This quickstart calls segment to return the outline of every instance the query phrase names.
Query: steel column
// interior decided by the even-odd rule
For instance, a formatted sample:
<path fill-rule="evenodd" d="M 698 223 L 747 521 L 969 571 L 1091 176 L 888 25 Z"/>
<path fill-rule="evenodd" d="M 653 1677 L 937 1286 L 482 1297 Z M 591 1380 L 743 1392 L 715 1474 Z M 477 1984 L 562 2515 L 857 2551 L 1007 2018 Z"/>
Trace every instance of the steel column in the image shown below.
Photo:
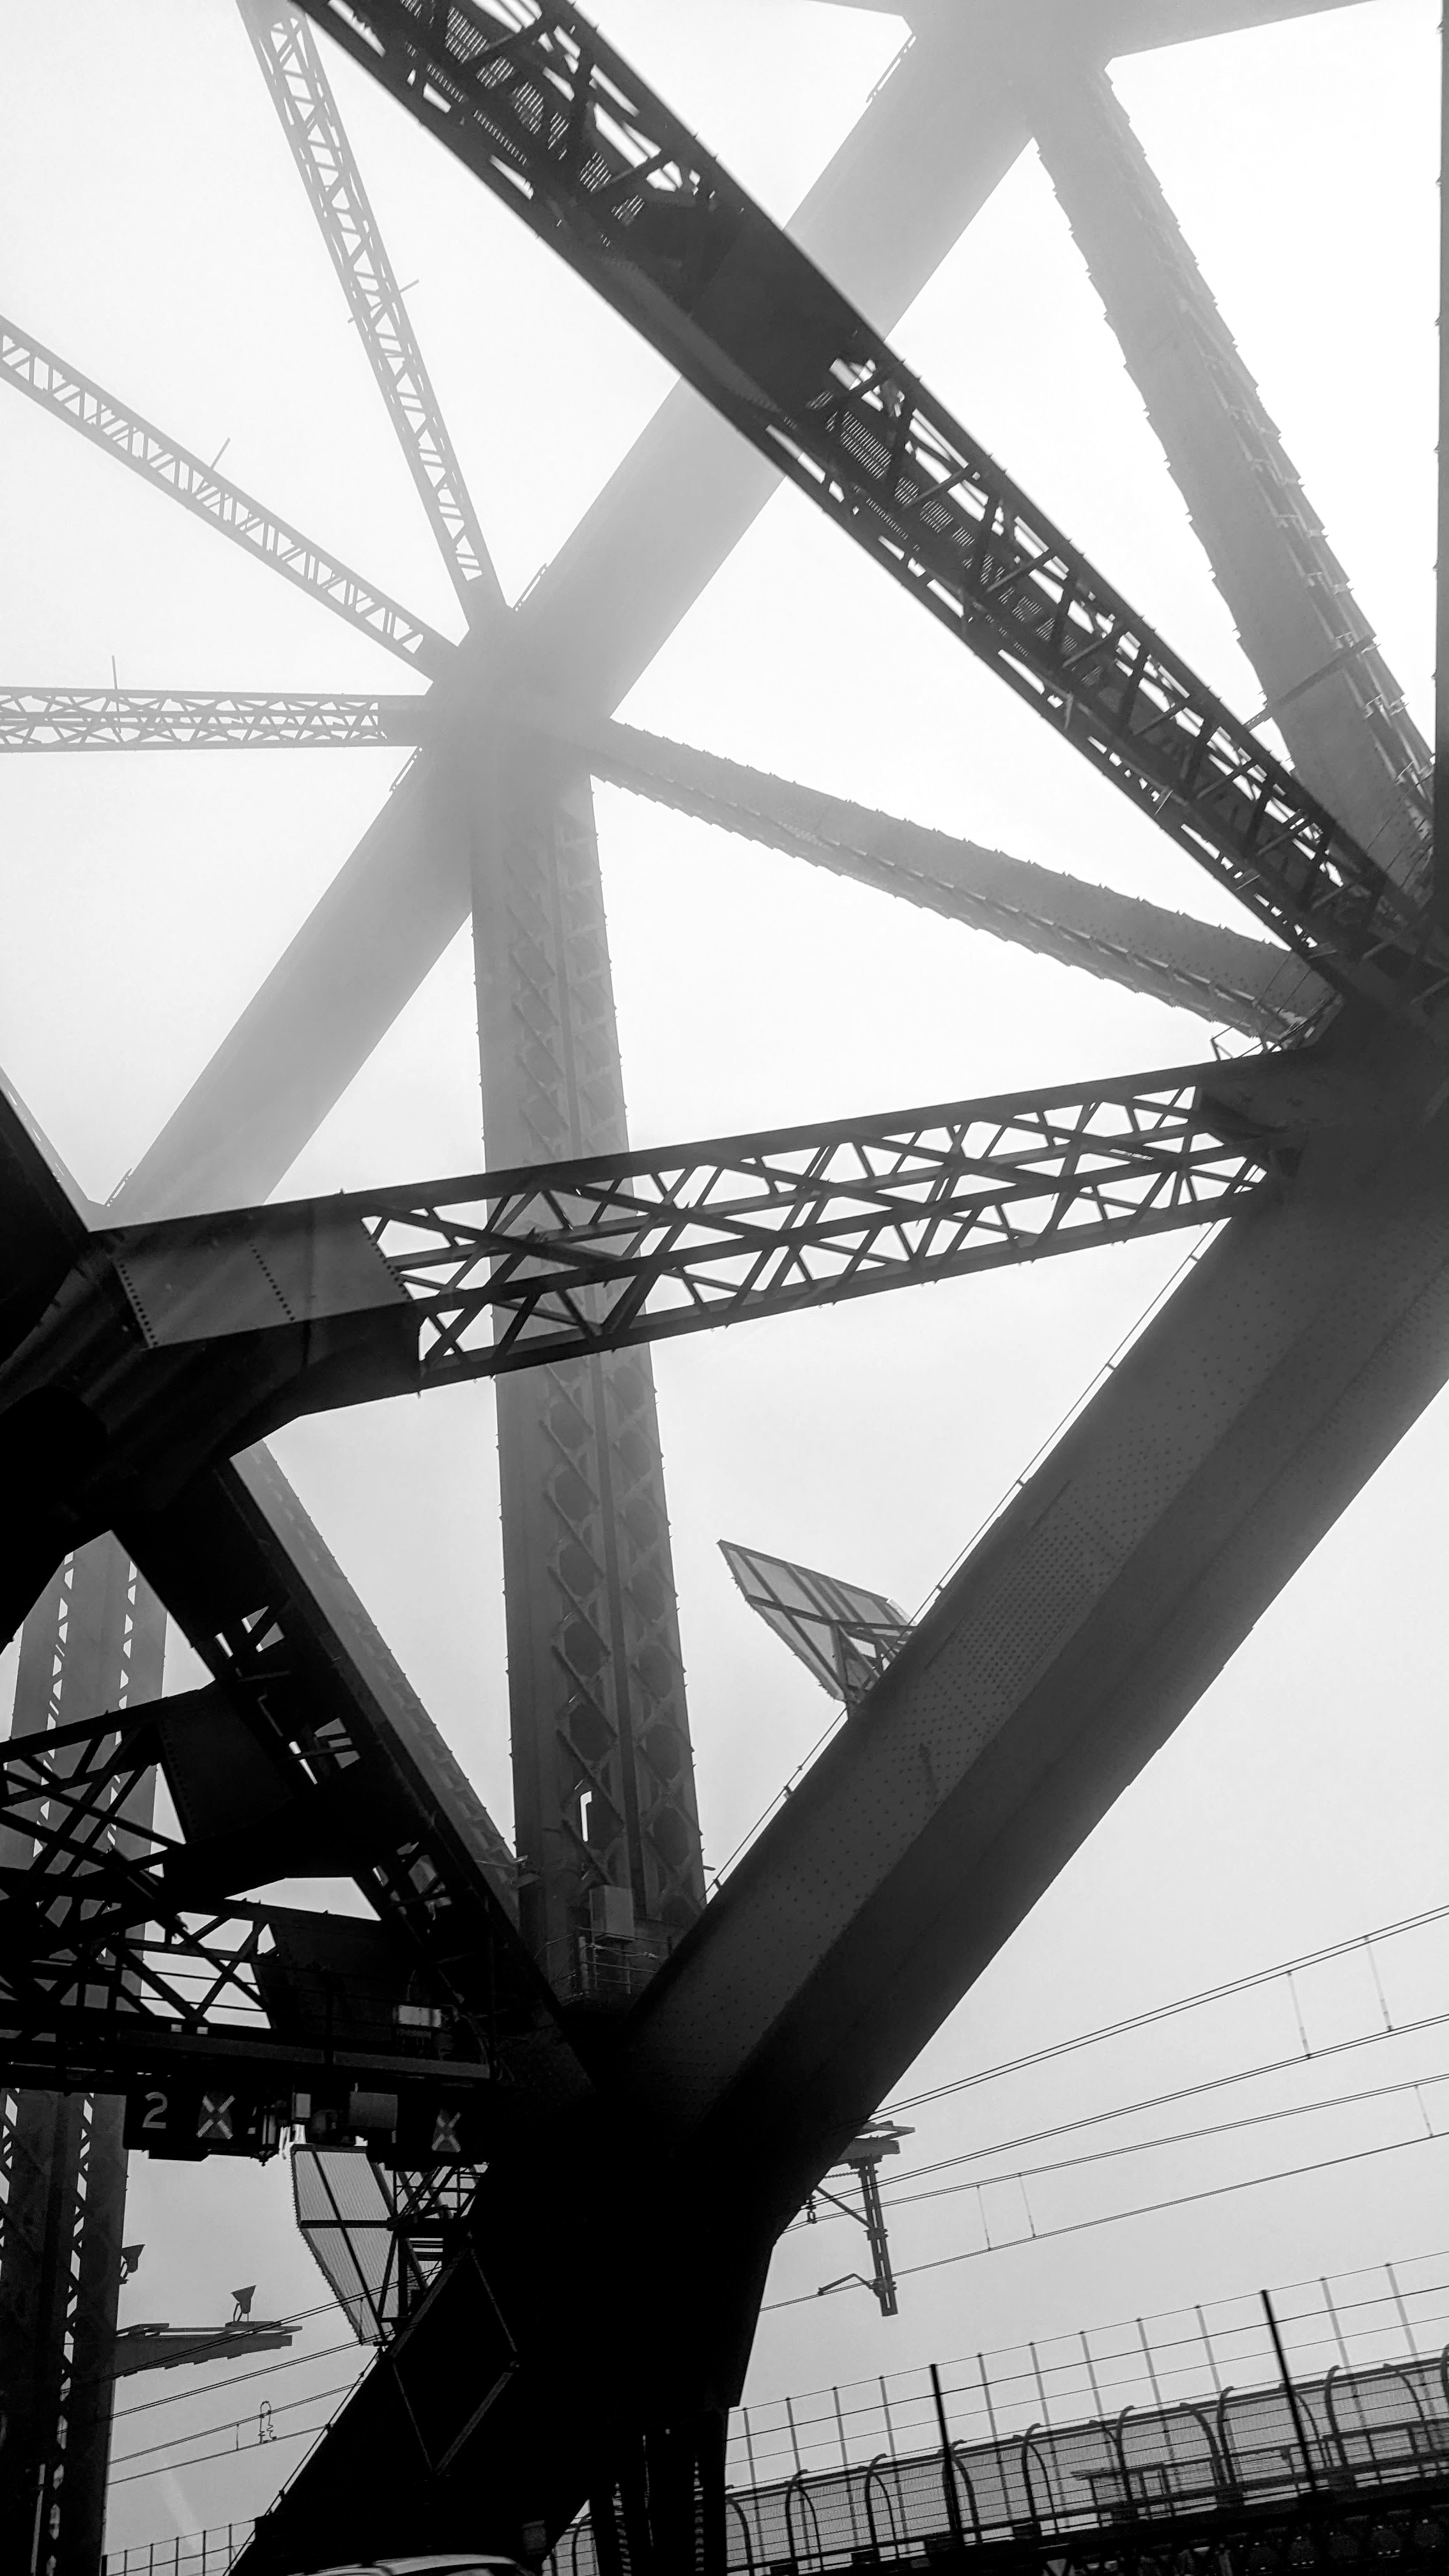
<path fill-rule="evenodd" d="M 562 1993 L 622 2001 L 672 1946 L 703 1905 L 703 1876 L 652 1368 L 642 1349 L 533 1372 L 500 1386 L 498 1415 L 517 1851 L 534 1880 L 522 1882 L 522 1922 L 536 1954 Z M 567 754 L 522 735 L 498 735 L 481 761 L 474 847 L 474 924 L 485 1136 L 488 1155 L 552 1160 L 619 1149 L 628 1135 L 589 778 Z M 633 1897 L 634 1932 L 593 1939 L 590 1895 L 610 1887 Z"/>
<path fill-rule="evenodd" d="M 23 2540 L 26 2576 L 93 2576 L 102 2551 L 114 2379 L 110 2376 L 120 2283 L 126 2176 L 121 2102 L 116 2098 L 27 2092 L 14 2099 L 9 2188 L 0 2251 L 0 2528 Z M 77 1553 L 47 1587 L 24 1626 L 14 1717 L 15 1733 L 42 1731 L 161 1693 L 166 1614 L 112 1539 L 99 1539 Z"/>

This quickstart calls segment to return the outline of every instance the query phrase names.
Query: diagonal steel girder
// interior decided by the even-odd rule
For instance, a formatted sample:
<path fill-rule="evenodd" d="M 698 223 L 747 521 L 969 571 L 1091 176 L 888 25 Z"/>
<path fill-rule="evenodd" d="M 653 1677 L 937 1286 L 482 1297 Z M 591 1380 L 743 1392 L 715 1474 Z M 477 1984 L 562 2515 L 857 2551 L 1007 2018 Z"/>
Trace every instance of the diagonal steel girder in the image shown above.
<path fill-rule="evenodd" d="M 224 1745 L 206 1799 L 213 1821 L 198 1863 L 202 1887 L 225 1890 L 290 1874 L 350 1875 L 425 1973 L 446 1971 L 461 1928 L 509 2006 L 509 2047 L 520 2051 L 511 2080 L 557 2092 L 551 2006 L 513 1930 L 517 1871 L 506 1843 L 274 1462 L 260 1450 L 238 1466 L 192 1482 L 182 1511 L 138 1510 L 124 1542 L 156 1572 L 155 1589 L 217 1678 Z M 0 1336 L 14 1340 L 46 1308 L 100 1213 L 84 1200 L 11 1090 L 0 1081 L 0 1209 L 6 1248 Z M 40 1583 L 22 1570 L 24 1536 L 6 1568 L 16 1574 L 15 1615 L 23 1615 Z M 105 1707 L 110 1682 L 69 1668 L 88 1707 Z M 65 1437 L 65 1423 L 41 1411 L 39 1449 Z M 27 1493 L 10 1494 L 6 1509 L 27 1521 Z"/>
<path fill-rule="evenodd" d="M 14 324 L 0 317 L 0 381 L 7 382 L 188 510 L 413 667 L 435 674 L 449 667 L 456 649 L 444 637 L 205 463 Z"/>
<path fill-rule="evenodd" d="M 1422 901 L 1428 877 L 1431 834 L 1431 757 L 1290 458 L 1112 85 L 1104 74 L 1044 56 L 1023 79 L 1041 157 L 1260 684 L 1266 704 L 1253 727 L 1273 718 L 1299 774 L 1396 880 Z"/>
<path fill-rule="evenodd" d="M 910 372 L 849 302 L 698 145 L 693 136 L 567 0 L 463 0 L 439 19 L 416 0 L 310 0 L 310 12 L 769 458 L 939 619 L 1272 930 L 1338 985 L 1431 1022 L 1449 985 L 1449 940 L 1404 902 L 1387 874 L 1139 617 Z"/>
<path fill-rule="evenodd" d="M 271 0 L 237 0 L 291 150 L 451 579 L 470 622 L 502 611 L 503 598 L 477 513 L 468 490 L 310 27 L 304 16 Z"/>
<path fill-rule="evenodd" d="M 586 750 L 594 776 L 1018 945 L 1265 1041 L 1285 1038 L 1330 1002 L 1330 991 L 1312 971 L 1277 947 L 891 815 L 882 814 L 721 757 L 614 722 L 569 717 L 539 702 L 529 719 Z"/>
<path fill-rule="evenodd" d="M 566 2101 L 581 2081 L 572 2050 L 562 2042 L 551 1999 L 514 1929 L 513 1863 L 508 1848 L 274 1462 L 262 1451 L 194 1477 L 175 1503 L 132 1497 L 116 1533 L 207 1663 L 223 1706 L 256 1749 L 229 1777 L 224 1745 L 203 1830 L 194 1839 L 195 1882 L 221 1890 L 306 1872 L 309 1854 L 354 1878 L 378 1914 L 485 2037 L 490 2013 L 500 2016 L 494 2038 L 506 2057 L 516 2050 L 518 2079 Z M 271 1775 L 268 1792 L 256 1795 L 259 1759 Z"/>
<path fill-rule="evenodd" d="M 850 802 L 606 719 L 572 717 L 538 699 L 516 708 L 518 723 L 585 755 L 591 775 L 770 847 L 1258 1039 L 1283 1039 L 1329 1003 L 1329 990 L 1309 969 L 1271 945 Z M 420 697 L 63 690 L 0 690 L 0 754 L 59 751 L 374 748 L 423 739 L 428 731 L 428 703 Z"/>
<path fill-rule="evenodd" d="M 194 1485 L 192 1512 L 174 1519 L 130 1496 L 151 1557 L 165 1575 L 157 1587 L 220 1683 L 242 1701 L 255 1696 L 260 1710 L 294 1685 L 312 1707 L 303 1733 L 321 1731 L 315 1753 L 332 1772 L 350 1767 L 349 1745 L 386 1739 L 400 1776 L 410 1767 L 426 1788 L 425 1809 L 433 1824 L 451 1817 L 452 1850 L 507 1909 L 513 1865 L 505 1843 L 273 1461 L 261 1450 L 213 1486 L 211 1501 Z M 10 1088 L 0 1083 L 0 1207 L 7 1255 L 0 1304 L 0 1338 L 13 1348 L 32 1329 L 94 1237 L 95 1210 L 68 1184 Z M 35 1433 L 41 1454 L 66 1436 L 65 1413 L 42 1403 Z M 11 1492 L 5 1509 L 25 1521 L 33 1493 Z M 406 1821 L 410 1793 L 405 1781 L 401 1817 Z M 415 1829 L 424 1812 L 413 1799 Z"/>
<path fill-rule="evenodd" d="M 260 1196 L 272 1188 L 464 921 L 471 896 L 465 823 L 440 757 L 425 757 L 399 788 L 132 1175 L 123 1194 L 126 1212 L 215 1205 L 229 1194 Z M 520 604 L 512 674 L 599 713 L 618 704 L 778 487 L 778 474 L 682 384 L 671 393 L 594 505 Z M 1028 119 L 1010 80 L 1014 21 L 998 7 L 987 21 L 948 8 L 905 47 L 799 210 L 792 228 L 804 248 L 887 328 L 894 324 L 1031 139 Z M 1106 0 L 1093 11 L 1098 59 L 1308 11 L 1299 0 Z M 217 1181 L 211 1151 L 216 1135 L 234 1139 L 233 1179 Z M 494 676 L 480 655 L 472 670 L 473 705 L 486 707 Z"/>

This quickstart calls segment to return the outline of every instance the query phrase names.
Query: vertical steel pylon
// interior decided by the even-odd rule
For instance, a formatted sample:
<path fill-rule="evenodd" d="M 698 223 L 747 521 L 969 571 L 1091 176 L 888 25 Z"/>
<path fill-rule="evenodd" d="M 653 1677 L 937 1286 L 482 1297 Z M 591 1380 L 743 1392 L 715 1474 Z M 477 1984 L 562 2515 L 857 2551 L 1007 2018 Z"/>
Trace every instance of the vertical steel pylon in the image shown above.
<path fill-rule="evenodd" d="M 703 1904 L 703 1880 L 652 1374 L 645 1358 L 553 1372 L 500 1393 L 499 1431 L 512 1745 L 524 1920 L 540 1961 L 568 1994 L 627 1997 Z M 601 1151 L 626 1141 L 623 1093 L 589 777 L 580 763 L 528 738 L 489 728 L 481 761 L 459 743 L 451 754 L 465 801 L 475 795 L 473 909 L 486 1150 L 495 1164 Z M 454 584 L 476 626 L 499 639 L 509 623 L 472 499 L 431 385 L 311 27 L 300 14 L 266 0 L 241 0 L 241 10 L 300 175 Z M 492 655 L 476 664 L 482 715 L 495 681 Z"/>
<path fill-rule="evenodd" d="M 644 1981 L 703 1905 L 703 1876 L 653 1376 L 640 1350 L 500 1380 L 498 1411 L 516 1840 L 523 1866 L 522 1922 L 559 1990 L 595 2002 L 624 1998 Z M 494 1166 L 608 1152 L 628 1139 L 590 778 L 558 747 L 500 728 L 481 763 L 475 838 L 474 924 L 486 1154 Z"/>
<path fill-rule="evenodd" d="M 122 2099 L 27 2091 L 7 2101 L 8 2185 L 0 2250 L 0 2531 L 26 2576 L 94 2576 L 102 2552 L 113 2390 L 112 2353 L 120 2285 L 126 2178 Z M 166 1615 L 115 1542 L 107 1537 L 78 1550 L 49 1584 L 24 1624 L 13 1732 L 40 1732 L 161 1694 Z"/>

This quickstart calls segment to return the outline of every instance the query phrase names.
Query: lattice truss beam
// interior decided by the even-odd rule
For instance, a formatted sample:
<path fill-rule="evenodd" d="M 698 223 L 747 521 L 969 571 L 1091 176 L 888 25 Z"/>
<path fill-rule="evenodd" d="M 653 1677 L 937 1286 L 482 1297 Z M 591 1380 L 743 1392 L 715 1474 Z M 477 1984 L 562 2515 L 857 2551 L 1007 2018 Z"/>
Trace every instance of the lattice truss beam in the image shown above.
<path fill-rule="evenodd" d="M 289 693 L 282 695 L 40 688 L 0 691 L 0 752 L 113 750 L 373 748 L 415 743 L 422 738 L 424 700 L 400 695 L 376 699 L 354 694 Z"/>
<path fill-rule="evenodd" d="M 209 1664 L 214 1680 L 201 1691 L 16 1738 L 0 1755 L 0 2053 L 8 2078 L 133 2089 L 141 2075 L 230 2073 L 285 2117 L 293 2091 L 310 2091 L 344 2133 L 349 2089 L 382 2086 L 429 2101 L 487 2087 L 488 2125 L 526 2114 L 529 2096 L 565 2098 L 585 2082 L 514 1927 L 512 1857 L 277 1472 L 264 1457 L 188 1481 L 183 1508 L 128 1511 L 122 1535 Z M 237 1892 L 310 1871 L 353 1877 L 378 1918 L 359 1925 L 236 1901 Z M 168 1787 L 172 1821 L 157 1822 L 148 1795 L 157 1773 Z"/>
<path fill-rule="evenodd" d="M 505 2070 L 533 2156 L 539 2122 L 591 2083 L 511 1923 L 509 1857 L 274 1470 L 219 1463 L 250 1421 L 1233 1211 L 1213 1280 L 1251 1273 L 1260 1246 L 1304 1240 L 1314 1282 L 1341 1254 L 1321 1181 L 1368 1163 L 1401 1297 L 1432 1229 L 1421 1221 L 1432 1138 L 1409 1174 L 1394 1159 L 1439 1096 L 1415 1026 L 1437 1049 L 1448 946 L 1424 913 L 1423 758 L 1371 638 L 1345 599 L 1329 665 L 1267 670 L 1257 653 L 1267 712 L 1291 742 L 1294 711 L 1350 682 L 1396 822 L 1370 829 L 1331 727 L 1297 772 L 1277 763 L 893 357 L 846 296 L 765 218 L 575 12 L 533 0 L 360 0 L 310 11 L 678 365 L 775 472 L 784 472 L 1229 889 L 1272 940 L 1236 940 L 608 724 L 607 710 L 773 484 L 673 405 L 647 440 L 683 559 L 673 592 L 613 612 L 611 572 L 660 540 L 652 489 L 621 481 L 516 618 L 520 660 L 553 692 L 542 704 L 491 697 L 481 657 L 461 652 L 19 330 L 0 331 L 0 372 L 435 681 L 430 701 L 5 692 L 0 747 L 275 747 L 422 739 L 414 776 L 304 936 L 279 982 L 305 1020 L 309 998 L 389 913 L 411 931 L 292 1100 L 263 996 L 129 1187 L 143 1215 L 217 1195 L 209 1135 L 251 1090 L 267 1107 L 229 1193 L 261 1196 L 450 934 L 466 902 L 446 832 L 419 830 L 448 768 L 461 710 L 515 737 L 548 736 L 581 768 L 1275 1041 L 1360 995 L 1325 1052 L 302 1208 L 96 1228 L 22 1139 L 0 1157 L 21 1263 L 4 1286 L 13 1463 L 54 1483 L 36 1554 L 31 1487 L 11 1540 L 19 1597 L 89 1509 L 109 1521 L 200 1648 L 214 1675 L 207 1741 L 231 1747 L 191 1775 L 162 1709 L 58 1737 L 5 1765 L 2 1919 L 15 1929 L 14 1978 L 0 2001 L 19 2050 L 62 2014 L 76 2016 L 79 2081 L 136 2067 L 147 2048 L 209 2040 L 228 1997 L 245 2045 L 281 2062 L 288 2035 L 264 1988 L 289 1927 L 235 1895 L 320 1855 L 346 1866 L 379 1913 L 387 1965 L 353 1978 L 375 2000 L 363 2058 L 400 2029 L 398 1990 L 473 2070 Z M 814 1868 L 809 1838 L 825 1817 L 846 1918 L 886 1901 L 852 1842 L 850 1758 L 829 1765 L 767 1839 L 749 1883 L 710 1912 L 656 2008 L 626 2018 L 610 2083 L 676 2140 L 691 2193 L 765 2115 L 780 2155 L 743 2196 L 718 2314 L 746 2308 L 771 2231 L 876 2099 L 886 2057 L 945 2008 L 944 1993 L 857 1995 L 857 2041 L 847 2066 L 794 2015 L 801 1980 L 827 1995 L 835 1956 L 814 1927 L 768 1932 L 774 1873 Z M 490 587 L 487 554 L 320 70 L 299 22 L 248 0 L 247 19 L 436 534 L 470 618 Z M 975 123 L 939 156 L 956 229 L 1026 138 L 1016 77 L 972 80 L 977 30 L 958 11 L 927 15 L 847 154 L 856 177 L 884 185 L 889 156 L 933 92 L 970 86 Z M 520 2340 L 546 2340 L 561 2316 L 558 2265 L 650 2313 L 672 2357 L 694 2348 L 631 2237 L 628 2172 L 615 2167 L 619 2244 L 570 2238 L 545 2173 L 509 2175 L 509 2137 L 495 2132 L 513 2218 L 495 2244 L 500 2297 L 514 2266 L 552 2284 L 531 2323 L 511 2305 Z M 284 2553 L 323 2490 L 365 2512 L 377 2463 L 397 2450 L 365 2391 L 275 2537 Z M 1294 10 L 1296 0 L 1072 16 L 1086 72 L 1112 51 Z M 913 1760 L 919 1670 L 949 1660 L 969 1628 L 973 1567 L 880 1684 L 876 1755 L 891 1760 L 898 1708 Z M 124 1804 L 149 1755 L 172 1785 L 180 1835 L 141 1833 Z M 887 324 L 934 261 L 923 235 L 870 293 Z M 850 283 L 828 192 L 804 212 L 810 246 Z M 926 1753 L 926 1803 L 914 1833 L 955 1794 L 950 1746 Z M 578 2440 L 562 2445 L 547 2518 L 577 2502 Z M 678 2265 L 688 2316 L 709 2310 L 688 2259 Z M 793 2127 L 793 2087 L 814 2067 L 812 2109 Z M 951 1934 L 956 1992 L 977 1936 Z M 1199 521 L 1230 603 L 1236 571 Z M 916 1869 L 909 1903 L 926 1904 L 932 1875 Z"/>
<path fill-rule="evenodd" d="M 1126 1080 L 607 1158 L 89 1234 L 40 1317 L 0 1365 L 0 1457 L 28 1489 L 20 1590 L 50 1570 L 41 1557 L 122 1518 L 132 1498 L 167 1502 L 196 1475 L 302 1412 L 573 1360 L 645 1342 L 1210 1221 L 1289 1177 L 1308 1133 L 1374 1115 L 1373 1098 L 1305 1053 L 1174 1070 Z"/>
<path fill-rule="evenodd" d="M 345 2090 L 372 2084 L 466 2097 L 496 2072 L 480 2016 L 370 1925 L 327 1940 L 312 1916 L 211 1894 L 229 1870 L 202 1835 L 162 1829 L 145 1812 L 156 1774 L 190 1814 L 219 1774 L 218 1734 L 255 1767 L 256 1745 L 240 1733 L 223 1695 L 211 1689 L 19 1739 L 0 1754 L 0 2031 L 12 2081 L 53 2082 L 56 2028 L 63 2027 L 71 2081 L 132 2090 L 141 2076 L 237 2079 L 284 2103 L 294 2090 Z M 250 1870 L 258 1856 L 236 1844 L 231 1867 Z"/>
<path fill-rule="evenodd" d="M 451 578 L 470 618 L 503 608 L 502 596 L 473 505 L 310 29 L 298 12 L 259 0 L 242 0 L 242 15 L 299 170 Z"/>

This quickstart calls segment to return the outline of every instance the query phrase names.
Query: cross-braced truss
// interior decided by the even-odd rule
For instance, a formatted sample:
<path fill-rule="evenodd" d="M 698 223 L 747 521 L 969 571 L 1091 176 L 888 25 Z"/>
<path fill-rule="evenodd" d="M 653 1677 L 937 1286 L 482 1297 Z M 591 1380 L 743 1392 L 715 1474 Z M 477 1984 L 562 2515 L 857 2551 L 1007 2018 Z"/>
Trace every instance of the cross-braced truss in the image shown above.
<path fill-rule="evenodd" d="M 1254 1614 L 1449 1369 L 1449 1174 L 1439 1134 L 1449 944 L 1429 897 L 1425 749 L 1104 76 L 1117 52 L 1284 15 L 1316 0 L 923 2 L 913 41 L 881 85 L 845 155 L 854 187 L 826 187 L 791 237 L 771 223 L 566 0 L 308 0 L 308 13 L 617 308 L 744 437 L 669 403 L 614 492 L 516 611 L 508 611 L 306 20 L 268 0 L 241 0 L 253 47 L 473 635 L 456 647 L 18 328 L 0 325 L 0 372 L 45 407 L 431 679 L 414 698 L 0 690 L 0 750 L 362 747 L 416 742 L 418 761 L 318 915 L 108 1212 L 79 1210 L 17 1118 L 0 1139 L 0 1205 L 15 1218 L 18 1258 L 0 1303 L 0 1434 L 28 1504 L 10 1545 L 17 1614 L 74 1540 L 112 1526 L 215 1676 L 203 1729 L 142 1709 L 16 1750 L 0 1899 L 15 2066 L 49 2017 L 95 2082 L 102 2057 L 83 2057 L 95 2017 L 156 2020 L 150 2045 L 221 2045 L 223 2021 L 273 2050 L 266 1968 L 291 1937 L 237 1894 L 324 1853 L 363 1884 L 380 1919 L 373 1983 L 354 1961 L 348 1990 L 467 2037 L 482 2084 L 501 2074 L 528 2107 L 397 2380 L 413 2447 L 390 2492 L 444 2539 L 481 2461 L 510 2498 L 497 2536 L 512 2546 L 530 2518 L 555 2529 L 598 2471 L 588 2375 L 558 2379 L 571 2287 L 631 2318 L 632 2392 L 612 2409 L 620 2441 L 661 2403 L 646 2353 L 668 2354 L 697 2409 L 720 2350 L 747 2335 L 764 2249 L 1069 1845 L 1188 1704 Z M 630 1343 L 1131 1234 L 1229 1220 L 1212 1256 L 927 1618 L 888 1659 L 840 1740 L 608 2041 L 573 2044 L 512 1926 L 511 1861 L 281 1480 L 267 1462 L 224 1462 L 271 1424 L 308 1408 L 483 1373 L 544 1387 L 519 1453 L 563 1419 L 567 1366 L 605 1371 Z M 537 960 L 539 903 L 516 850 L 546 842 L 544 861 L 587 909 L 577 782 L 593 774 L 1201 1014 L 1287 1052 L 1009 1099 L 676 1148 L 648 1155 L 561 1127 L 545 1159 L 491 1154 L 495 1170 L 299 1207 L 260 1204 L 457 925 L 472 896 L 485 991 L 500 951 Z M 609 722 L 609 711 L 783 472 L 1208 872 L 1250 915 L 1258 937 L 1224 935 Z M 899 360 L 883 334 L 1032 128 L 1260 675 L 1263 706 L 1244 721 L 1130 607 Z M 401 2423 L 386 2376 L 363 2389 L 248 2567 L 312 2546 L 344 2495 L 375 2547 L 379 2459 Z M 577 1686 L 559 1738 L 591 1798 L 635 1798 L 679 1756 L 654 1721 L 611 1772 Z M 571 2150 L 540 2145 L 552 2118 L 588 2140 L 605 2232 L 561 2217 Z M 448 2354 L 513 2357 L 449 2430 Z M 1195 1389 L 1192 1426 L 1158 1457 L 1143 1426 L 1173 1376 Z M 720 2242 L 704 2249 L 683 2213 L 749 2162 Z M 1191 368 L 1162 370 L 1153 298 L 1190 316 Z M 140 1833 L 127 1814 L 159 1768 L 181 1831 Z M 561 966 L 527 968 L 523 1021 L 555 973 L 561 1023 L 587 1007 Z M 598 1375 L 588 1402 L 601 1462 L 623 1379 Z M 670 1940 L 689 1919 L 686 1796 Z M 601 1646 L 640 1690 L 649 1664 L 620 1634 Z M 616 606 L 612 573 L 647 549 L 656 565 Z M 926 101 L 959 96 L 963 117 L 931 140 Z M 633 2173 L 642 2128 L 669 2141 L 645 2180 Z M 880 203 L 910 177 L 899 249 Z M 1273 528 L 1242 542 L 1242 510 L 1256 490 Z M 479 828 L 516 853 L 492 887 Z M 641 1498 L 598 1505 L 602 1546 Z M 1000 1751 L 1015 1783 L 1009 1815 L 989 1791 Z M 1280 762 L 1258 738 L 1270 716 L 1289 744 Z"/>

